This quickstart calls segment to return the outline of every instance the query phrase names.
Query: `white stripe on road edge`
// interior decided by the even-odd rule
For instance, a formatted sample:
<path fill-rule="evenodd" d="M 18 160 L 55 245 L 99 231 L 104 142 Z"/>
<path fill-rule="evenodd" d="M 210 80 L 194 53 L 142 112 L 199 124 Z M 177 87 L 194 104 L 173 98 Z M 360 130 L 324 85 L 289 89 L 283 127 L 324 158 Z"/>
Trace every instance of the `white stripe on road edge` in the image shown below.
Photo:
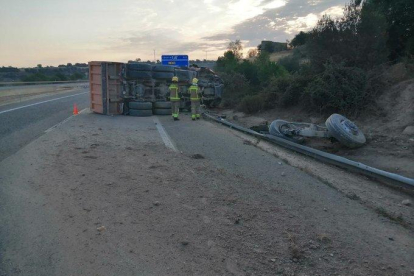
<path fill-rule="evenodd" d="M 162 139 L 166 147 L 176 152 L 178 152 L 178 150 L 167 133 L 163 127 L 161 123 L 157 117 L 156 118 L 155 116 L 153 120 Z"/>
<path fill-rule="evenodd" d="M 73 115 L 69 117 L 57 124 L 46 130 L 45 133 L 47 133 L 62 125 L 67 122 L 71 119 L 77 115 Z M 89 109 L 90 108 L 86 108 L 82 110 L 78 113 L 80 114 Z"/>
<path fill-rule="evenodd" d="M 1 114 L 17 110 L 41 104 L 58 100 L 62 99 L 76 96 L 88 93 L 89 92 L 82 92 L 77 94 L 66 96 L 54 99 L 49 100 L 36 103 L 19 107 L 10 109 L 9 110 L 1 111 L 0 110 L 0 114 Z"/>

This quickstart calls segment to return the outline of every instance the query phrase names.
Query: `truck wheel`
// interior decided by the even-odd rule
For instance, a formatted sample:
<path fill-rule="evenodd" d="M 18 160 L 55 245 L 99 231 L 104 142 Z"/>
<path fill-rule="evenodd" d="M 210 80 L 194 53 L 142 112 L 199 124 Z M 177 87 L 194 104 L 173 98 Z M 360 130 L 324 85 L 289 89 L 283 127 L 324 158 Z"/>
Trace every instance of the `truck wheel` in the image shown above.
<path fill-rule="evenodd" d="M 170 80 L 174 77 L 174 73 L 170 72 L 154 72 L 153 74 L 153 78 L 155 79 Z"/>
<path fill-rule="evenodd" d="M 169 72 L 173 73 L 174 71 L 174 67 L 170 66 L 162 65 L 157 65 L 153 66 L 152 70 L 155 72 Z"/>
<path fill-rule="evenodd" d="M 129 107 L 130 109 L 143 110 L 152 110 L 152 102 L 129 102 Z"/>
<path fill-rule="evenodd" d="M 127 63 L 126 66 L 127 70 L 132 71 L 151 71 L 152 69 L 152 65 L 143 63 Z"/>
<path fill-rule="evenodd" d="M 152 110 L 141 110 L 131 109 L 129 110 L 129 114 L 130 116 L 141 117 L 148 117 L 153 115 L 153 114 Z"/>
<path fill-rule="evenodd" d="M 170 115 L 172 114 L 172 110 L 170 109 L 154 109 L 154 114 L 157 115 Z"/>
<path fill-rule="evenodd" d="M 157 109 L 171 109 L 171 102 L 155 102 L 154 104 L 154 108 Z"/>
<path fill-rule="evenodd" d="M 329 134 L 338 140 L 342 144 L 347 147 L 351 148 L 355 148 L 360 147 L 366 143 L 366 139 L 364 135 L 353 122 L 349 120 L 345 117 L 341 115 L 337 114 L 333 114 L 327 119 L 326 124 L 327 129 L 328 127 Z"/>
<path fill-rule="evenodd" d="M 177 70 L 176 69 L 175 74 L 178 78 L 180 82 L 189 82 L 191 81 L 193 77 L 193 73 L 191 71 L 185 70 Z"/>
<path fill-rule="evenodd" d="M 149 71 L 137 71 L 127 70 L 126 78 L 129 79 L 151 79 L 152 77 L 152 73 Z"/>
<path fill-rule="evenodd" d="M 284 131 L 284 129 L 286 129 L 290 128 L 289 123 L 289 122 L 282 120 L 274 120 L 269 127 L 269 132 L 271 135 L 286 139 L 293 142 L 298 143 L 302 143 L 304 142 L 304 138 L 299 136 L 295 136 L 287 135 Z"/>

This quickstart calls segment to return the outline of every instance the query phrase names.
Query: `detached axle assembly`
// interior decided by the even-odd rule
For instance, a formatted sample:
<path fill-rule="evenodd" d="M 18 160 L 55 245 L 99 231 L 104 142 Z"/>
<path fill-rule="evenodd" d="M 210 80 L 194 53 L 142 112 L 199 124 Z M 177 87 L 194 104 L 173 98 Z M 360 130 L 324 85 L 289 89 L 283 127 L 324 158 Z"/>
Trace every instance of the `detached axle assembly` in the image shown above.
<path fill-rule="evenodd" d="M 325 126 L 320 126 L 315 124 L 290 122 L 279 120 L 273 121 L 269 127 L 269 134 L 291 140 L 302 143 L 305 137 L 334 138 L 344 145 L 350 148 L 356 148 L 365 144 L 366 140 L 364 135 L 353 122 L 341 115 L 337 114 L 332 114 L 326 121 Z"/>

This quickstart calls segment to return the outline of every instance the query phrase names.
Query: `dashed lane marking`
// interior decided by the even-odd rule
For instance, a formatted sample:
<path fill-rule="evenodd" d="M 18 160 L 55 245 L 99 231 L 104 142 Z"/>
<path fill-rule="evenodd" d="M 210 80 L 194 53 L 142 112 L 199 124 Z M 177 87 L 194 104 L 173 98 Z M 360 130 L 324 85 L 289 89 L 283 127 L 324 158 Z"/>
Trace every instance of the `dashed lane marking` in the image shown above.
<path fill-rule="evenodd" d="M 166 147 L 176 152 L 178 152 L 178 150 L 165 130 L 158 118 L 159 117 L 154 117 L 154 119 L 153 119 L 159 133 Z"/>
<path fill-rule="evenodd" d="M 69 117 L 55 125 L 45 131 L 45 133 L 47 133 L 53 130 L 67 122 L 74 117 L 78 115 L 73 115 Z M 90 108 L 86 108 L 82 110 L 78 113 L 80 114 L 84 112 Z"/>

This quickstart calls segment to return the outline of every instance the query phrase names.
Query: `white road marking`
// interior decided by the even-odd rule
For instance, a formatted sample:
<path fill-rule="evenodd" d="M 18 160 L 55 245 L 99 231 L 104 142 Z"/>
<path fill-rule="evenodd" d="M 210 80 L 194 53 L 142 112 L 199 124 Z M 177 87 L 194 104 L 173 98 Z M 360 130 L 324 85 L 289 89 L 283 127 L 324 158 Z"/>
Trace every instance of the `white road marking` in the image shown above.
<path fill-rule="evenodd" d="M 153 120 L 162 139 L 166 147 L 176 152 L 178 152 L 178 150 L 165 130 L 158 118 L 159 117 L 154 117 L 154 119 Z"/>
<path fill-rule="evenodd" d="M 19 107 L 18 107 L 3 111 L 0 111 L 0 115 L 1 114 L 17 110 L 22 109 L 24 108 L 33 106 L 45 103 L 55 101 L 62 99 L 76 96 L 88 93 L 89 92 L 82 92 L 77 94 L 66 96 L 58 98 L 45 101 L 39 102 L 32 104 Z"/>
<path fill-rule="evenodd" d="M 69 117 L 57 124 L 46 130 L 45 133 L 47 133 L 53 130 L 67 122 L 71 119 L 77 115 L 73 115 Z M 86 108 L 82 110 L 78 113 L 80 114 L 89 109 L 90 108 Z"/>

